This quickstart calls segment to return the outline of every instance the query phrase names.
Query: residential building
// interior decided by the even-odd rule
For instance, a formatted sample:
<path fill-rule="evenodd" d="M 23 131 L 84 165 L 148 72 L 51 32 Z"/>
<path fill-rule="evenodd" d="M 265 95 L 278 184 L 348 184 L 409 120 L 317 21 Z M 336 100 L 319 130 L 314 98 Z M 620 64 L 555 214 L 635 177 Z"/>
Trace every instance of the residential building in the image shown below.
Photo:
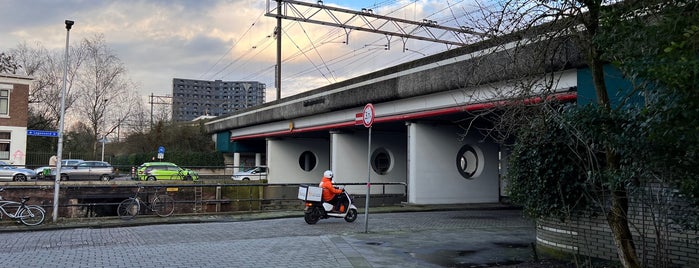
<path fill-rule="evenodd" d="M 218 80 L 212 81 L 175 78 L 173 80 L 172 105 L 172 117 L 174 121 L 190 121 L 201 116 L 219 116 L 264 103 L 265 95 L 265 84 L 254 81 L 226 81 Z"/>
<path fill-rule="evenodd" d="M 26 158 L 27 136 L 28 110 L 28 102 L 29 90 L 32 79 L 26 76 L 11 74 L 0 73 L 0 160 L 11 164 L 21 166 L 25 165 Z"/>

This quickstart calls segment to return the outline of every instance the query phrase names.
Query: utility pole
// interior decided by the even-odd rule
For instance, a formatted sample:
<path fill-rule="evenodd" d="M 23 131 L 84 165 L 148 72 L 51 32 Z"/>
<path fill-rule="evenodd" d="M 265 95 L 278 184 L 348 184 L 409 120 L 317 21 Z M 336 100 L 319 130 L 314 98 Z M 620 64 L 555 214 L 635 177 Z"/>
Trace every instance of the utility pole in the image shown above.
<path fill-rule="evenodd" d="M 162 104 L 166 105 L 171 104 L 172 100 L 172 97 L 167 95 L 163 96 L 157 96 L 152 93 L 150 96 L 149 104 L 151 109 L 150 114 L 150 127 L 152 131 L 154 124 L 153 120 L 154 108 L 153 104 Z"/>

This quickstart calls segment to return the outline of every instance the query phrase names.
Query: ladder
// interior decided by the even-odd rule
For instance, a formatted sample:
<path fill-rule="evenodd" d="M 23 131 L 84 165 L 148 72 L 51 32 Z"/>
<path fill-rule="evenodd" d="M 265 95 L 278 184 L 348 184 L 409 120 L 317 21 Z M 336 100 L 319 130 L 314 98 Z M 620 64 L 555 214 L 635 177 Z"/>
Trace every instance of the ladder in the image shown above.
<path fill-rule="evenodd" d="M 203 212 L 203 187 L 201 186 L 192 187 L 194 188 L 194 199 L 193 212 L 195 213 L 199 213 Z M 201 182 L 196 180 L 195 184 L 201 184 Z"/>

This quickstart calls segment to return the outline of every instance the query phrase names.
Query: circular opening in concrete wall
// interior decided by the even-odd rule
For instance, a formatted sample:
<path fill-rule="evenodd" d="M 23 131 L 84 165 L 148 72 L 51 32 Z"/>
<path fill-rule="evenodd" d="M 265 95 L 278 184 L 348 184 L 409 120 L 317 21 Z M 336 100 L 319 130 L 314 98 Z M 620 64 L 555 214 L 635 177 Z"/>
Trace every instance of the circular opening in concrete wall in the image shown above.
<path fill-rule="evenodd" d="M 391 153 L 385 148 L 382 147 L 375 150 L 374 151 L 371 156 L 371 164 L 372 168 L 377 174 L 384 175 L 388 173 L 392 169 L 393 163 Z"/>
<path fill-rule="evenodd" d="M 316 167 L 317 163 L 317 158 L 315 154 L 314 154 L 310 151 L 305 151 L 300 155 L 299 160 L 299 164 L 301 169 L 305 171 L 310 171 L 314 169 Z"/>
<path fill-rule="evenodd" d="M 457 155 L 456 160 L 457 169 L 462 176 L 467 179 L 472 179 L 480 174 L 482 170 L 483 161 L 482 152 L 476 147 L 469 145 L 462 146 Z"/>

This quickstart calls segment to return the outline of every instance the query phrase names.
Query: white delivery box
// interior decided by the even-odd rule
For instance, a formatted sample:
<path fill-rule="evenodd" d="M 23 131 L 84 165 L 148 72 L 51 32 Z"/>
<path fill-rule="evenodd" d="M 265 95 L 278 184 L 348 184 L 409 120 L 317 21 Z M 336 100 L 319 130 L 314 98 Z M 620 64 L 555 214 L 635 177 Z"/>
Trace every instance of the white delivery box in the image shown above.
<path fill-rule="evenodd" d="M 306 201 L 317 201 L 317 202 L 321 201 L 322 193 L 322 188 L 315 186 L 304 185 L 300 185 L 299 188 L 298 195 L 298 199 Z"/>

